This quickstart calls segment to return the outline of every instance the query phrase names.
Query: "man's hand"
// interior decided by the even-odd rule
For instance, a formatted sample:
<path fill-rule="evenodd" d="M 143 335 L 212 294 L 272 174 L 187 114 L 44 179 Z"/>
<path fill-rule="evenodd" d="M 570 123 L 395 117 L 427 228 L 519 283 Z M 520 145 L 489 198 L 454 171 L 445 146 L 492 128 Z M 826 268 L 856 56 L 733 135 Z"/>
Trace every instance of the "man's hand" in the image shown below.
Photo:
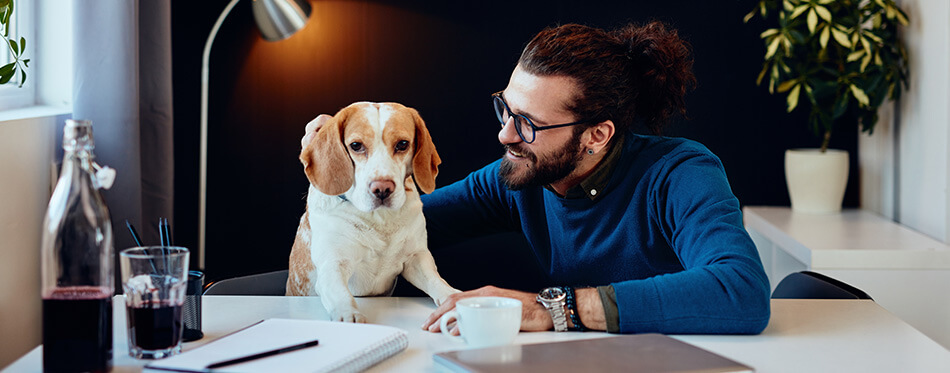
<path fill-rule="evenodd" d="M 305 147 L 310 142 L 317 132 L 332 116 L 325 114 L 321 114 L 315 118 L 307 124 L 305 130 L 305 134 L 301 140 L 301 148 Z"/>
<path fill-rule="evenodd" d="M 479 296 L 496 296 L 516 299 L 522 301 L 522 314 L 521 331 L 545 331 L 553 328 L 553 322 L 547 310 L 536 301 L 537 294 L 499 288 L 492 286 L 486 286 L 478 289 L 450 295 L 424 322 L 422 329 L 432 332 L 440 332 L 439 319 L 447 312 L 455 308 L 456 302 L 465 298 Z M 457 324 L 449 331 L 453 335 L 459 335 Z"/>

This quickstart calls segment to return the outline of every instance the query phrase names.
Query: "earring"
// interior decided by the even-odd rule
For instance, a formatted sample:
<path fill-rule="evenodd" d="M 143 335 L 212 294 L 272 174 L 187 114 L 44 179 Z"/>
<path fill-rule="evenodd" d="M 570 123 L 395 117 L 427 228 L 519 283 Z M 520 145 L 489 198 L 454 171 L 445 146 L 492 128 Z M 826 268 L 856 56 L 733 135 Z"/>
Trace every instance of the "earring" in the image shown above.
<path fill-rule="evenodd" d="M 593 155 L 594 153 L 595 152 L 591 149 L 587 149 L 587 154 L 589 155 Z"/>

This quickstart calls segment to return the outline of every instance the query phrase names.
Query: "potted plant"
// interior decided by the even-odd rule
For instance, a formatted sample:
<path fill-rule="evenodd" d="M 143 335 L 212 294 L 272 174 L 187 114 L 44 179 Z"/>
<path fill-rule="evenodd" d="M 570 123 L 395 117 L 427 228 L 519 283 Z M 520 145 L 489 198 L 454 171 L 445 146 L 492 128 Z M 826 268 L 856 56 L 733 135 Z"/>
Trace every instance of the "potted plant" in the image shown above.
<path fill-rule="evenodd" d="M 22 36 L 19 41 L 9 38 L 9 31 L 10 19 L 14 9 L 14 0 L 0 0 L 0 32 L 2 32 L 2 42 L 5 46 L 0 48 L 9 49 L 12 57 L 13 61 L 0 67 L 0 84 L 6 84 L 14 77 L 19 70 L 20 74 L 19 87 L 22 87 L 27 77 L 25 70 L 28 66 L 30 59 L 21 59 L 26 49 L 26 40 Z"/>
<path fill-rule="evenodd" d="M 848 155 L 846 151 L 829 150 L 828 145 L 834 129 L 844 126 L 860 125 L 861 131 L 872 134 L 878 119 L 878 108 L 886 98 L 896 99 L 907 85 L 909 72 L 906 51 L 897 34 L 898 26 L 908 24 L 907 15 L 891 0 L 760 0 L 754 10 L 745 16 L 746 22 L 759 15 L 769 27 L 760 34 L 766 46 L 763 67 L 758 76 L 757 85 L 767 81 L 770 94 L 785 94 L 788 113 L 800 107 L 809 110 L 808 126 L 822 141 L 819 149 L 790 150 L 786 152 L 786 174 L 793 210 L 812 212 L 840 212 L 848 171 Z M 819 190 L 809 192 L 799 187 L 814 187 Z"/>

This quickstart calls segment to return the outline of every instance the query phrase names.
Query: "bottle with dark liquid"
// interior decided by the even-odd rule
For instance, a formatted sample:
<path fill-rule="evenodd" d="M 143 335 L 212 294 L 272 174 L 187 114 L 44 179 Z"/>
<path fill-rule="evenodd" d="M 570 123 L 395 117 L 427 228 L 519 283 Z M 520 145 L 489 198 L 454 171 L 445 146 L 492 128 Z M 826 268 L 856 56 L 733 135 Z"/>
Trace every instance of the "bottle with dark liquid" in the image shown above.
<path fill-rule="evenodd" d="M 61 173 L 51 198 L 44 222 L 42 244 L 43 352 L 43 372 L 105 372 L 111 370 L 113 343 L 112 300 L 113 292 L 113 237 L 109 212 L 98 188 L 111 185 L 111 180 L 96 177 L 99 166 L 94 163 L 92 127 L 91 121 L 67 120 L 64 129 L 63 143 L 64 155 Z"/>

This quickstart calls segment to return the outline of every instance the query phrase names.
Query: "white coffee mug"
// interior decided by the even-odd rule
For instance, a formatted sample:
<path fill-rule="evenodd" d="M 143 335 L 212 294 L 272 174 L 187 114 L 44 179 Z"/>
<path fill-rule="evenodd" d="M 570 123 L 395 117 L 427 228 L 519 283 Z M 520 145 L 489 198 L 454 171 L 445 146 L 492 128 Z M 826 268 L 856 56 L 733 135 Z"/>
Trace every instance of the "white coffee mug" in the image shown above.
<path fill-rule="evenodd" d="M 443 334 L 450 335 L 448 325 L 452 319 L 457 320 L 461 338 L 471 347 L 484 347 L 510 344 L 518 333 L 521 325 L 522 305 L 521 301 L 514 299 L 502 297 L 473 297 L 463 299 L 457 302 L 454 310 L 448 312 L 440 318 L 440 328 Z"/>

